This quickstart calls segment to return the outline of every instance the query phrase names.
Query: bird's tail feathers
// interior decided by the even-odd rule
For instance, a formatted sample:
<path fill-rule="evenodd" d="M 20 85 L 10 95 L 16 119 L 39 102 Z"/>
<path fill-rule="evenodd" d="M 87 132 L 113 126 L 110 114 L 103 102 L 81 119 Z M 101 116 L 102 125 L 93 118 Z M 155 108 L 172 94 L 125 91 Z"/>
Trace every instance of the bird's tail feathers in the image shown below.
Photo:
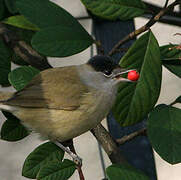
<path fill-rule="evenodd" d="M 6 101 L 12 97 L 14 93 L 10 92 L 4 92 L 0 91 L 0 109 L 6 111 L 10 111 L 11 112 L 12 111 L 12 107 L 8 105 L 5 104 Z"/>

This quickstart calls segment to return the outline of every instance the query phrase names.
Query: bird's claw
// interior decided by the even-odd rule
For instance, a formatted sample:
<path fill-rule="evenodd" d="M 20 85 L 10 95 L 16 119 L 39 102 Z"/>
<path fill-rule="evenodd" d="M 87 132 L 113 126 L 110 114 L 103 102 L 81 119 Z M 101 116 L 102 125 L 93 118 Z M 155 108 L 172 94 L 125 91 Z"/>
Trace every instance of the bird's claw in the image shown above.
<path fill-rule="evenodd" d="M 82 166 L 82 160 L 79 156 L 74 154 L 74 157 L 72 157 L 74 162 L 77 166 Z"/>

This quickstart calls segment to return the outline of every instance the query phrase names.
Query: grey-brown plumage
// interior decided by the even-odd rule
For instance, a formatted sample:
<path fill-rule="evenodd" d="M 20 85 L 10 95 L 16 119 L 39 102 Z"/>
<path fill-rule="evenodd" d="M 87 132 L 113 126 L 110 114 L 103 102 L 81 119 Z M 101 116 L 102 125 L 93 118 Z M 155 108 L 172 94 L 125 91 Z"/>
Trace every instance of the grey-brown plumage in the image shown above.
<path fill-rule="evenodd" d="M 16 116 L 27 126 L 52 140 L 65 141 L 73 138 L 93 128 L 107 115 L 115 101 L 118 83 L 122 81 L 128 81 L 127 79 L 121 78 L 120 74 L 124 73 L 117 65 L 113 64 L 111 65 L 110 59 L 102 58 L 99 57 L 93 61 L 100 61 L 96 63 L 92 63 L 90 60 L 87 64 L 76 66 L 72 66 L 49 69 L 42 72 L 32 79 L 32 81 L 21 91 L 14 93 L 0 93 L 0 101 L 1 99 L 0 109 L 8 111 L 12 113 Z M 99 67 L 95 66 L 99 63 Z M 103 68 L 101 65 L 102 62 Z"/>

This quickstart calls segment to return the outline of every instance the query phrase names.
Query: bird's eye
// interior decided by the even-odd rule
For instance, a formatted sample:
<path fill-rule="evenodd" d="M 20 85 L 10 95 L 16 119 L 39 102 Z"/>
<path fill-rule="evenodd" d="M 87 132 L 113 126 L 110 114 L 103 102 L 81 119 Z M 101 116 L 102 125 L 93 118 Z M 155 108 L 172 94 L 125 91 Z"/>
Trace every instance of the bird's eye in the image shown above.
<path fill-rule="evenodd" d="M 105 69 L 104 74 L 106 77 L 110 77 L 112 74 L 112 72 L 107 70 L 106 71 Z"/>

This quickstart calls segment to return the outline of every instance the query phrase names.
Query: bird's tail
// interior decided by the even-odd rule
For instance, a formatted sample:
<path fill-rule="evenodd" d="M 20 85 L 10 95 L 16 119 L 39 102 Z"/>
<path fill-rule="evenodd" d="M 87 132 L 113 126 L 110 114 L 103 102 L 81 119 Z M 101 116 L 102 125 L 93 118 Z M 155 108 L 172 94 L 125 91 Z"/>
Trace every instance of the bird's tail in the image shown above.
<path fill-rule="evenodd" d="M 6 102 L 6 101 L 12 97 L 14 93 L 10 92 L 4 92 L 0 91 L 0 110 L 9 111 L 11 111 L 12 108 L 4 103 Z"/>

